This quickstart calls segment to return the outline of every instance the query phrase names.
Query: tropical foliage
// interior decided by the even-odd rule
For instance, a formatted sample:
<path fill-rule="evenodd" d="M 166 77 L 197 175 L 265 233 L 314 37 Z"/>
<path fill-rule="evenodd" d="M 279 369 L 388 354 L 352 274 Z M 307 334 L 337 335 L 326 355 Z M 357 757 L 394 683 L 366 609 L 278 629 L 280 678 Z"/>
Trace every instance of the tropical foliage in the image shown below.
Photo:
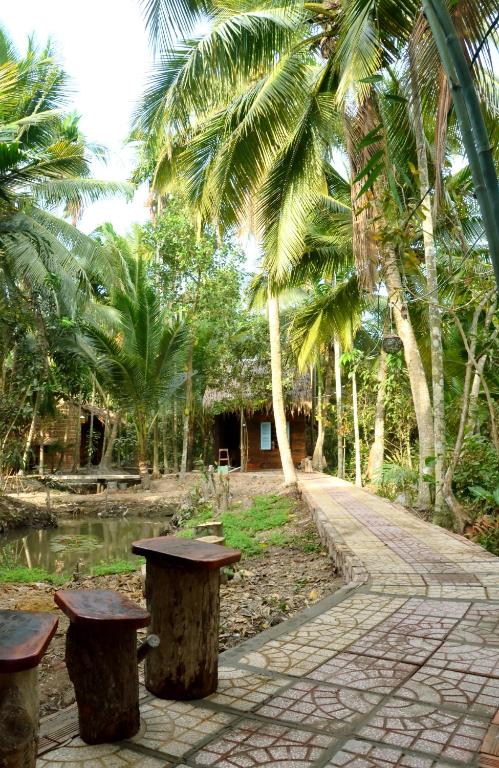
<path fill-rule="evenodd" d="M 475 517 L 482 540 L 495 542 L 499 471 L 497 294 L 486 235 L 465 150 L 468 145 L 430 27 L 414 0 L 343 0 L 337 3 L 284 0 L 141 0 L 155 50 L 155 65 L 129 134 L 140 152 L 130 186 L 94 180 L 90 162 L 106 153 L 81 135 L 77 116 L 66 109 L 67 78 L 48 47 L 17 54 L 5 34 L 0 45 L 0 470 L 12 473 L 43 465 L 34 448 L 44 418 L 54 414 L 62 401 L 105 411 L 108 435 L 101 462 L 138 466 L 145 485 L 162 471 L 184 472 L 212 460 L 212 419 L 225 409 L 227 395 L 243 422 L 244 410 L 272 402 L 285 483 L 297 482 L 284 421 L 289 380 L 306 376 L 312 392 L 307 448 L 315 470 L 332 472 L 433 514 L 438 521 L 462 530 Z M 495 7 L 489 0 L 457 0 L 449 11 L 468 61 L 491 145 L 497 148 L 497 89 L 493 71 Z M 150 222 L 121 237 L 106 223 L 89 237 L 77 229 L 83 208 L 105 194 L 124 194 L 145 181 L 150 186 Z M 249 236 L 260 256 L 257 274 L 246 275 L 243 247 Z M 76 439 L 73 465 L 77 470 L 81 460 Z"/>

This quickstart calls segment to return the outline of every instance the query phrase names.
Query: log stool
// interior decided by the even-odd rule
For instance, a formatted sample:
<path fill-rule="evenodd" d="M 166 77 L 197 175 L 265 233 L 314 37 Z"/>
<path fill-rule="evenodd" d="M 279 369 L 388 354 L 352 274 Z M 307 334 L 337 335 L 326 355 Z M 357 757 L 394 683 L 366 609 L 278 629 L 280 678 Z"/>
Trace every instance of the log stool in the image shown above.
<path fill-rule="evenodd" d="M 58 590 L 54 596 L 55 602 L 71 620 L 67 634 L 65 659 L 69 675 L 74 686 L 78 710 L 80 734 L 82 740 L 89 744 L 118 741 L 136 735 L 140 725 L 138 667 L 136 629 L 148 626 L 150 615 L 135 603 L 112 590 L 90 589 L 86 590 Z"/>
<path fill-rule="evenodd" d="M 0 610 L 0 768 L 34 768 L 36 762 L 38 735 L 39 711 L 38 666 L 57 628 L 58 619 L 51 614 L 8 610 Z"/>
<path fill-rule="evenodd" d="M 160 646 L 149 654 L 145 662 L 145 687 L 158 697 L 179 700 L 203 698 L 216 691 L 218 680 L 219 587 L 220 581 L 219 568 L 240 560 L 241 554 L 238 550 L 187 539 L 166 536 L 137 541 L 132 544 L 132 552 L 146 557 L 146 574 L 145 593 L 151 617 L 150 632 L 160 636 Z"/>

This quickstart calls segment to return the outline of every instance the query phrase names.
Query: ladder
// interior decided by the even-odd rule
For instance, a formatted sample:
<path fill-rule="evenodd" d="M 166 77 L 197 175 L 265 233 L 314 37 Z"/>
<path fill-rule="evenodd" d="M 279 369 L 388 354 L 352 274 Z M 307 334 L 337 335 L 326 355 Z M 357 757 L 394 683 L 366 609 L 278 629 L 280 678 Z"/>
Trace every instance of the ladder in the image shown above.
<path fill-rule="evenodd" d="M 230 468 L 230 460 L 229 453 L 228 449 L 219 449 L 218 472 L 221 474 L 225 474 L 229 472 Z"/>

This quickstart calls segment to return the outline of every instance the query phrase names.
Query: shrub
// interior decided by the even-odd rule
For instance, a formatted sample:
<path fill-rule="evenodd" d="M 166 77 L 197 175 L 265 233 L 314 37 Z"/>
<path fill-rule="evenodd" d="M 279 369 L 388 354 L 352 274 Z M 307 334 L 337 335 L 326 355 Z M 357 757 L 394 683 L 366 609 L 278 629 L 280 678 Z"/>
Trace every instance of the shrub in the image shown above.
<path fill-rule="evenodd" d="M 465 439 L 462 454 L 454 476 L 454 489 L 457 496 L 466 502 L 475 503 L 476 508 L 482 511 L 493 508 L 490 504 L 487 508 L 487 499 L 477 494 L 472 489 L 480 488 L 493 494 L 495 489 L 499 487 L 499 460 L 494 447 L 488 438 L 482 435 L 468 435 Z"/>
<path fill-rule="evenodd" d="M 499 517 L 490 515 L 484 515 L 475 521 L 471 535 L 473 539 L 487 550 L 494 554 L 499 556 Z"/>

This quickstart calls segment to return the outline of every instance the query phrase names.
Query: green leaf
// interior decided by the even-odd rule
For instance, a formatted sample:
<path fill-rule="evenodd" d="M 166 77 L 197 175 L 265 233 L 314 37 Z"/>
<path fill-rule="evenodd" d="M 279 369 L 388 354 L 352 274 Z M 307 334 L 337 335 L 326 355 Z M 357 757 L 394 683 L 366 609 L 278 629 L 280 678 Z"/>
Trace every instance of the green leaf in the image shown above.
<path fill-rule="evenodd" d="M 471 494 L 476 498 L 486 500 L 490 497 L 490 493 L 484 488 L 480 486 L 470 486 L 468 489 Z"/>
<path fill-rule="evenodd" d="M 381 162 L 371 173 L 359 192 L 358 191 L 357 200 L 367 191 L 373 186 L 376 180 L 383 171 L 385 167 L 384 162 Z"/>
<path fill-rule="evenodd" d="M 356 183 L 360 181 L 371 172 L 371 171 L 377 164 L 383 156 L 383 150 L 381 149 L 376 151 L 367 164 L 361 170 L 354 179 L 352 183 Z"/>
<path fill-rule="evenodd" d="M 374 84 L 376 83 L 383 82 L 383 77 L 380 75 L 372 75 L 359 79 L 359 81 L 358 82 L 370 84 Z"/>
<path fill-rule="evenodd" d="M 361 140 L 357 146 L 357 150 L 359 151 L 364 148 L 373 144 L 382 139 L 382 133 L 380 133 L 381 129 L 381 125 L 379 124 L 374 128 Z"/>

